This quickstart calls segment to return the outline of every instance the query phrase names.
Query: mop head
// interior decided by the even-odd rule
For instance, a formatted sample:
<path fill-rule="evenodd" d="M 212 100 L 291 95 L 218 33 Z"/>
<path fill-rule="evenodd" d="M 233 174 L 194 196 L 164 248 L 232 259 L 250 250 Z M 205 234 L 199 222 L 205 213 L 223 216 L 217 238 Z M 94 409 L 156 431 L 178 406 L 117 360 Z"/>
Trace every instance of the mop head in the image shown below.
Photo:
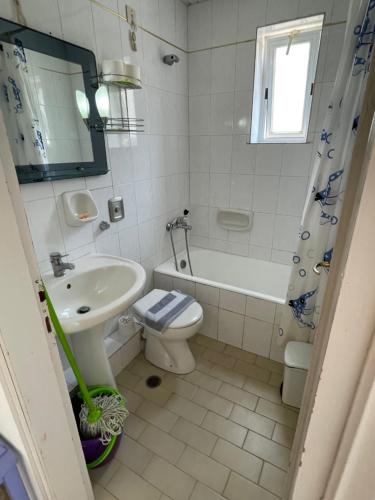
<path fill-rule="evenodd" d="M 112 437 L 121 434 L 123 429 L 125 420 L 129 414 L 129 413 L 125 406 L 125 399 L 119 394 L 113 395 L 102 395 L 92 398 L 93 404 L 101 410 L 101 416 L 94 422 L 89 422 L 89 409 L 84 402 L 79 413 L 80 425 L 80 429 L 84 437 L 88 439 L 93 438 L 99 438 L 101 442 L 104 446 L 108 445 Z"/>

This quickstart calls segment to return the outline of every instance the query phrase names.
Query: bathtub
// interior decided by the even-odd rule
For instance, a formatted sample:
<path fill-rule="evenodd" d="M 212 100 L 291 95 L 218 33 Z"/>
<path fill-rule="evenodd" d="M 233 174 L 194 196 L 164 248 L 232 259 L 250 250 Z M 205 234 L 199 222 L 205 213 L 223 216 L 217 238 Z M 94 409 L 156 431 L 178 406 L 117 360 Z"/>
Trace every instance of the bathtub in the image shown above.
<path fill-rule="evenodd" d="M 204 320 L 200 333 L 216 339 L 238 348 L 278 361 L 283 362 L 283 351 L 276 343 L 280 318 L 285 303 L 290 274 L 291 266 L 204 249 L 192 247 L 190 253 L 194 276 L 190 275 L 188 265 L 179 272 L 176 271 L 173 258 L 157 266 L 154 271 L 154 281 L 155 287 L 167 290 L 176 288 L 195 297 L 204 309 Z M 182 259 L 187 261 L 186 251 L 177 254 L 179 266 Z"/>

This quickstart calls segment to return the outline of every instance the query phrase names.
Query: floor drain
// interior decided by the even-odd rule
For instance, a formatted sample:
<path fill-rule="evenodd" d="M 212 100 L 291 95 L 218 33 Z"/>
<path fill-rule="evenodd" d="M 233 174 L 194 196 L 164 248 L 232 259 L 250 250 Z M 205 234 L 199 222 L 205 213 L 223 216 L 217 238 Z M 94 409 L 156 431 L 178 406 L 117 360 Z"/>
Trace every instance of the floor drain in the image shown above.
<path fill-rule="evenodd" d="M 152 375 L 146 379 L 146 385 L 150 388 L 154 388 L 158 387 L 161 383 L 161 379 L 160 377 L 156 375 Z"/>
<path fill-rule="evenodd" d="M 88 306 L 82 306 L 78 308 L 77 311 L 78 314 L 84 314 L 90 311 L 91 308 Z"/>

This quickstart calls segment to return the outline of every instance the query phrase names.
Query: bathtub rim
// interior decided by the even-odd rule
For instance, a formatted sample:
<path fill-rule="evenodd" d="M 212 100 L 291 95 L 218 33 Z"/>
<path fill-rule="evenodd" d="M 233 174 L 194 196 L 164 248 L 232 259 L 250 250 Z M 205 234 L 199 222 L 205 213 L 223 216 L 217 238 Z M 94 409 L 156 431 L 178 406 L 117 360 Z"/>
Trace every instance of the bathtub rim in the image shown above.
<path fill-rule="evenodd" d="M 154 268 L 154 272 L 181 279 L 183 279 L 197 283 L 241 294 L 251 297 L 272 302 L 277 304 L 284 305 L 286 304 L 286 298 L 282 298 L 250 290 L 216 281 L 211 280 L 204 278 L 193 276 L 176 271 L 174 267 L 174 259 L 172 257 Z"/>

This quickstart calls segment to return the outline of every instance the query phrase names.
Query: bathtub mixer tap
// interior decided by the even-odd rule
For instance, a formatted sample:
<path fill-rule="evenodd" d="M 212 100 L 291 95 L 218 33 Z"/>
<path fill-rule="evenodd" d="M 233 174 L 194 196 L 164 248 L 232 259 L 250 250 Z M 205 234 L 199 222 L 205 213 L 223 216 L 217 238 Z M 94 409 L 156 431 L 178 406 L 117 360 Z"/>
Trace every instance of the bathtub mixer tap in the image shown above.
<path fill-rule="evenodd" d="M 186 208 L 184 211 L 184 215 L 173 218 L 172 220 L 168 222 L 166 226 L 166 230 L 169 231 L 176 229 L 181 229 L 192 230 L 192 225 L 188 224 L 188 220 L 187 216 L 189 212 Z"/>
<path fill-rule="evenodd" d="M 176 253 L 173 236 L 173 231 L 176 229 L 183 229 L 185 233 L 185 239 L 186 249 L 190 271 L 191 276 L 193 276 L 192 266 L 191 264 L 189 248 L 188 241 L 188 231 L 192 230 L 192 226 L 188 222 L 188 218 L 189 210 L 185 209 L 182 216 L 178 216 L 169 221 L 166 226 L 166 229 L 170 234 L 171 243 L 174 259 L 176 271 L 179 272 L 179 268 Z"/>

